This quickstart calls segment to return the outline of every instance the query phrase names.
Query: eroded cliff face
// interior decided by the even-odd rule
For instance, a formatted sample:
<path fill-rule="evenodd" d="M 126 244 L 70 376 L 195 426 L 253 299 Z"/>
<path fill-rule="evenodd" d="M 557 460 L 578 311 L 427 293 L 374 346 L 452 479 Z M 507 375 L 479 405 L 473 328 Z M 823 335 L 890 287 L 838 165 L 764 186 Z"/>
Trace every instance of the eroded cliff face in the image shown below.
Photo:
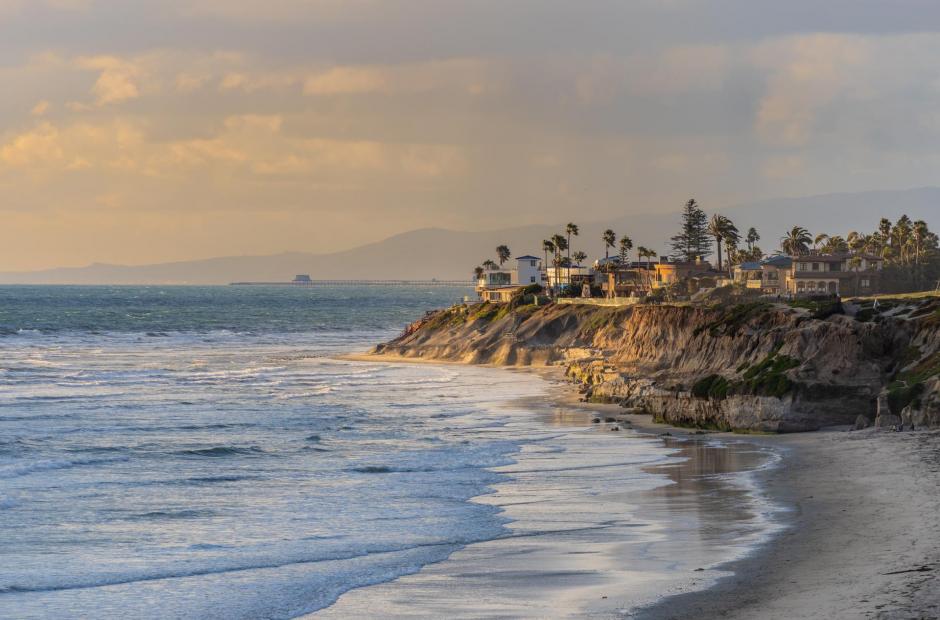
<path fill-rule="evenodd" d="M 578 305 L 517 306 L 459 306 L 434 313 L 410 326 L 401 337 L 376 348 L 375 353 L 480 364 L 515 365 L 566 365 L 568 377 L 580 384 L 587 399 L 615 403 L 647 412 L 669 423 L 724 429 L 777 432 L 812 430 L 829 425 L 855 423 L 860 415 L 869 421 L 889 422 L 888 413 L 921 425 L 940 425 L 940 387 L 927 370 L 904 378 L 903 368 L 912 368 L 940 349 L 940 336 L 921 312 L 920 317 L 867 316 L 864 321 L 848 315 L 756 302 L 710 308 L 689 306 L 637 306 L 614 308 Z M 914 394 L 888 394 L 899 380 L 918 381 Z"/>

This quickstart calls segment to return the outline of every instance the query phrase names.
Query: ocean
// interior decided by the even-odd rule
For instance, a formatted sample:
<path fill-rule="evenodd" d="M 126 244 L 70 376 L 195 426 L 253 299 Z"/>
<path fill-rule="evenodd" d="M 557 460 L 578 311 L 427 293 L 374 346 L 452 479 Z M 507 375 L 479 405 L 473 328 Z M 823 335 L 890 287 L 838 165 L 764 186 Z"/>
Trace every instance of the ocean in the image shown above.
<path fill-rule="evenodd" d="M 668 525 L 695 534 L 697 546 L 649 570 L 673 579 L 686 561 L 712 566 L 749 551 L 770 532 L 773 510 L 753 483 L 752 473 L 773 459 L 753 448 L 738 450 L 742 464 L 714 473 L 736 515 L 719 527 L 696 510 L 637 518 L 644 498 L 662 503 L 658 490 L 675 486 L 668 467 L 690 460 L 682 447 L 654 438 L 602 432 L 583 417 L 562 423 L 524 404 L 546 399 L 550 384 L 533 374 L 501 369 L 347 361 L 339 355 L 363 351 L 395 334 L 427 310 L 452 304 L 470 291 L 451 287 L 7 287 L 0 287 L 0 618 L 291 618 L 329 609 L 343 594 L 395 588 L 401 577 L 451 565 L 465 549 L 546 534 L 632 536 L 650 558 L 657 543 L 668 556 Z M 341 616 L 370 615 L 368 603 Z"/>

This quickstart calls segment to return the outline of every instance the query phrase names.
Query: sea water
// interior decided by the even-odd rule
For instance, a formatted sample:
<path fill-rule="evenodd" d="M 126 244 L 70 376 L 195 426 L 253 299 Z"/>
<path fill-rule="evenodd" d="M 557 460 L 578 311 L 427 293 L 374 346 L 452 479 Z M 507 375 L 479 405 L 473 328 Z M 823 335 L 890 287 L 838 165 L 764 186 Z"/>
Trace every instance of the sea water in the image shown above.
<path fill-rule="evenodd" d="M 0 287 L 0 618 L 290 618 L 328 608 L 345 592 L 415 573 L 475 543 L 514 537 L 523 517 L 488 496 L 514 488 L 550 503 L 524 527 L 526 536 L 557 529 L 550 510 L 559 466 L 530 455 L 569 453 L 563 470 L 587 480 L 592 472 L 588 460 L 601 454 L 583 437 L 576 443 L 510 401 L 545 394 L 545 381 L 528 374 L 480 368 L 345 361 L 338 355 L 363 350 L 391 337 L 426 310 L 451 304 L 469 291 L 448 287 L 27 287 Z M 606 445 L 598 473 L 636 490 L 670 484 L 665 476 L 642 471 L 639 466 L 665 462 L 675 450 L 647 441 L 633 450 Z"/>

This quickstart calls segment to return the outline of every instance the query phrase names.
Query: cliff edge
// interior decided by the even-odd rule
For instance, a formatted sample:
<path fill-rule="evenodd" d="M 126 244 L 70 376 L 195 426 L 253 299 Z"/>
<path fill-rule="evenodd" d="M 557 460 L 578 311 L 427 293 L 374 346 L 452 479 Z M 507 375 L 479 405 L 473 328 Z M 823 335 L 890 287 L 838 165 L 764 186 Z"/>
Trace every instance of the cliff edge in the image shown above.
<path fill-rule="evenodd" d="M 793 305 L 755 301 L 708 306 L 648 305 L 613 307 L 573 304 L 526 305 L 521 297 L 510 304 L 459 305 L 432 313 L 410 325 L 399 337 L 374 349 L 375 354 L 479 364 L 530 366 L 565 365 L 568 377 L 580 384 L 587 400 L 611 402 L 648 413 L 667 423 L 725 430 L 780 432 L 805 431 L 838 424 L 940 427 L 940 297 L 882 303 L 797 302 Z"/>

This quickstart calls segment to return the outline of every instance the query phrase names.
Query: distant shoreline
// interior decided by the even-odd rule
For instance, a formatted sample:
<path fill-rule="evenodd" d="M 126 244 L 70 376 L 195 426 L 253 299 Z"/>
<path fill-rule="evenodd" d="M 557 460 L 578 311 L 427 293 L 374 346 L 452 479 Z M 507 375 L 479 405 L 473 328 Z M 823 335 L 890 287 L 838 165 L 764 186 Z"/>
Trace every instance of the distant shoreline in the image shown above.
<path fill-rule="evenodd" d="M 467 281 L 437 280 L 318 280 L 274 282 L 232 282 L 227 286 L 285 286 L 302 287 L 325 286 L 457 286 L 471 288 L 474 283 Z"/>

